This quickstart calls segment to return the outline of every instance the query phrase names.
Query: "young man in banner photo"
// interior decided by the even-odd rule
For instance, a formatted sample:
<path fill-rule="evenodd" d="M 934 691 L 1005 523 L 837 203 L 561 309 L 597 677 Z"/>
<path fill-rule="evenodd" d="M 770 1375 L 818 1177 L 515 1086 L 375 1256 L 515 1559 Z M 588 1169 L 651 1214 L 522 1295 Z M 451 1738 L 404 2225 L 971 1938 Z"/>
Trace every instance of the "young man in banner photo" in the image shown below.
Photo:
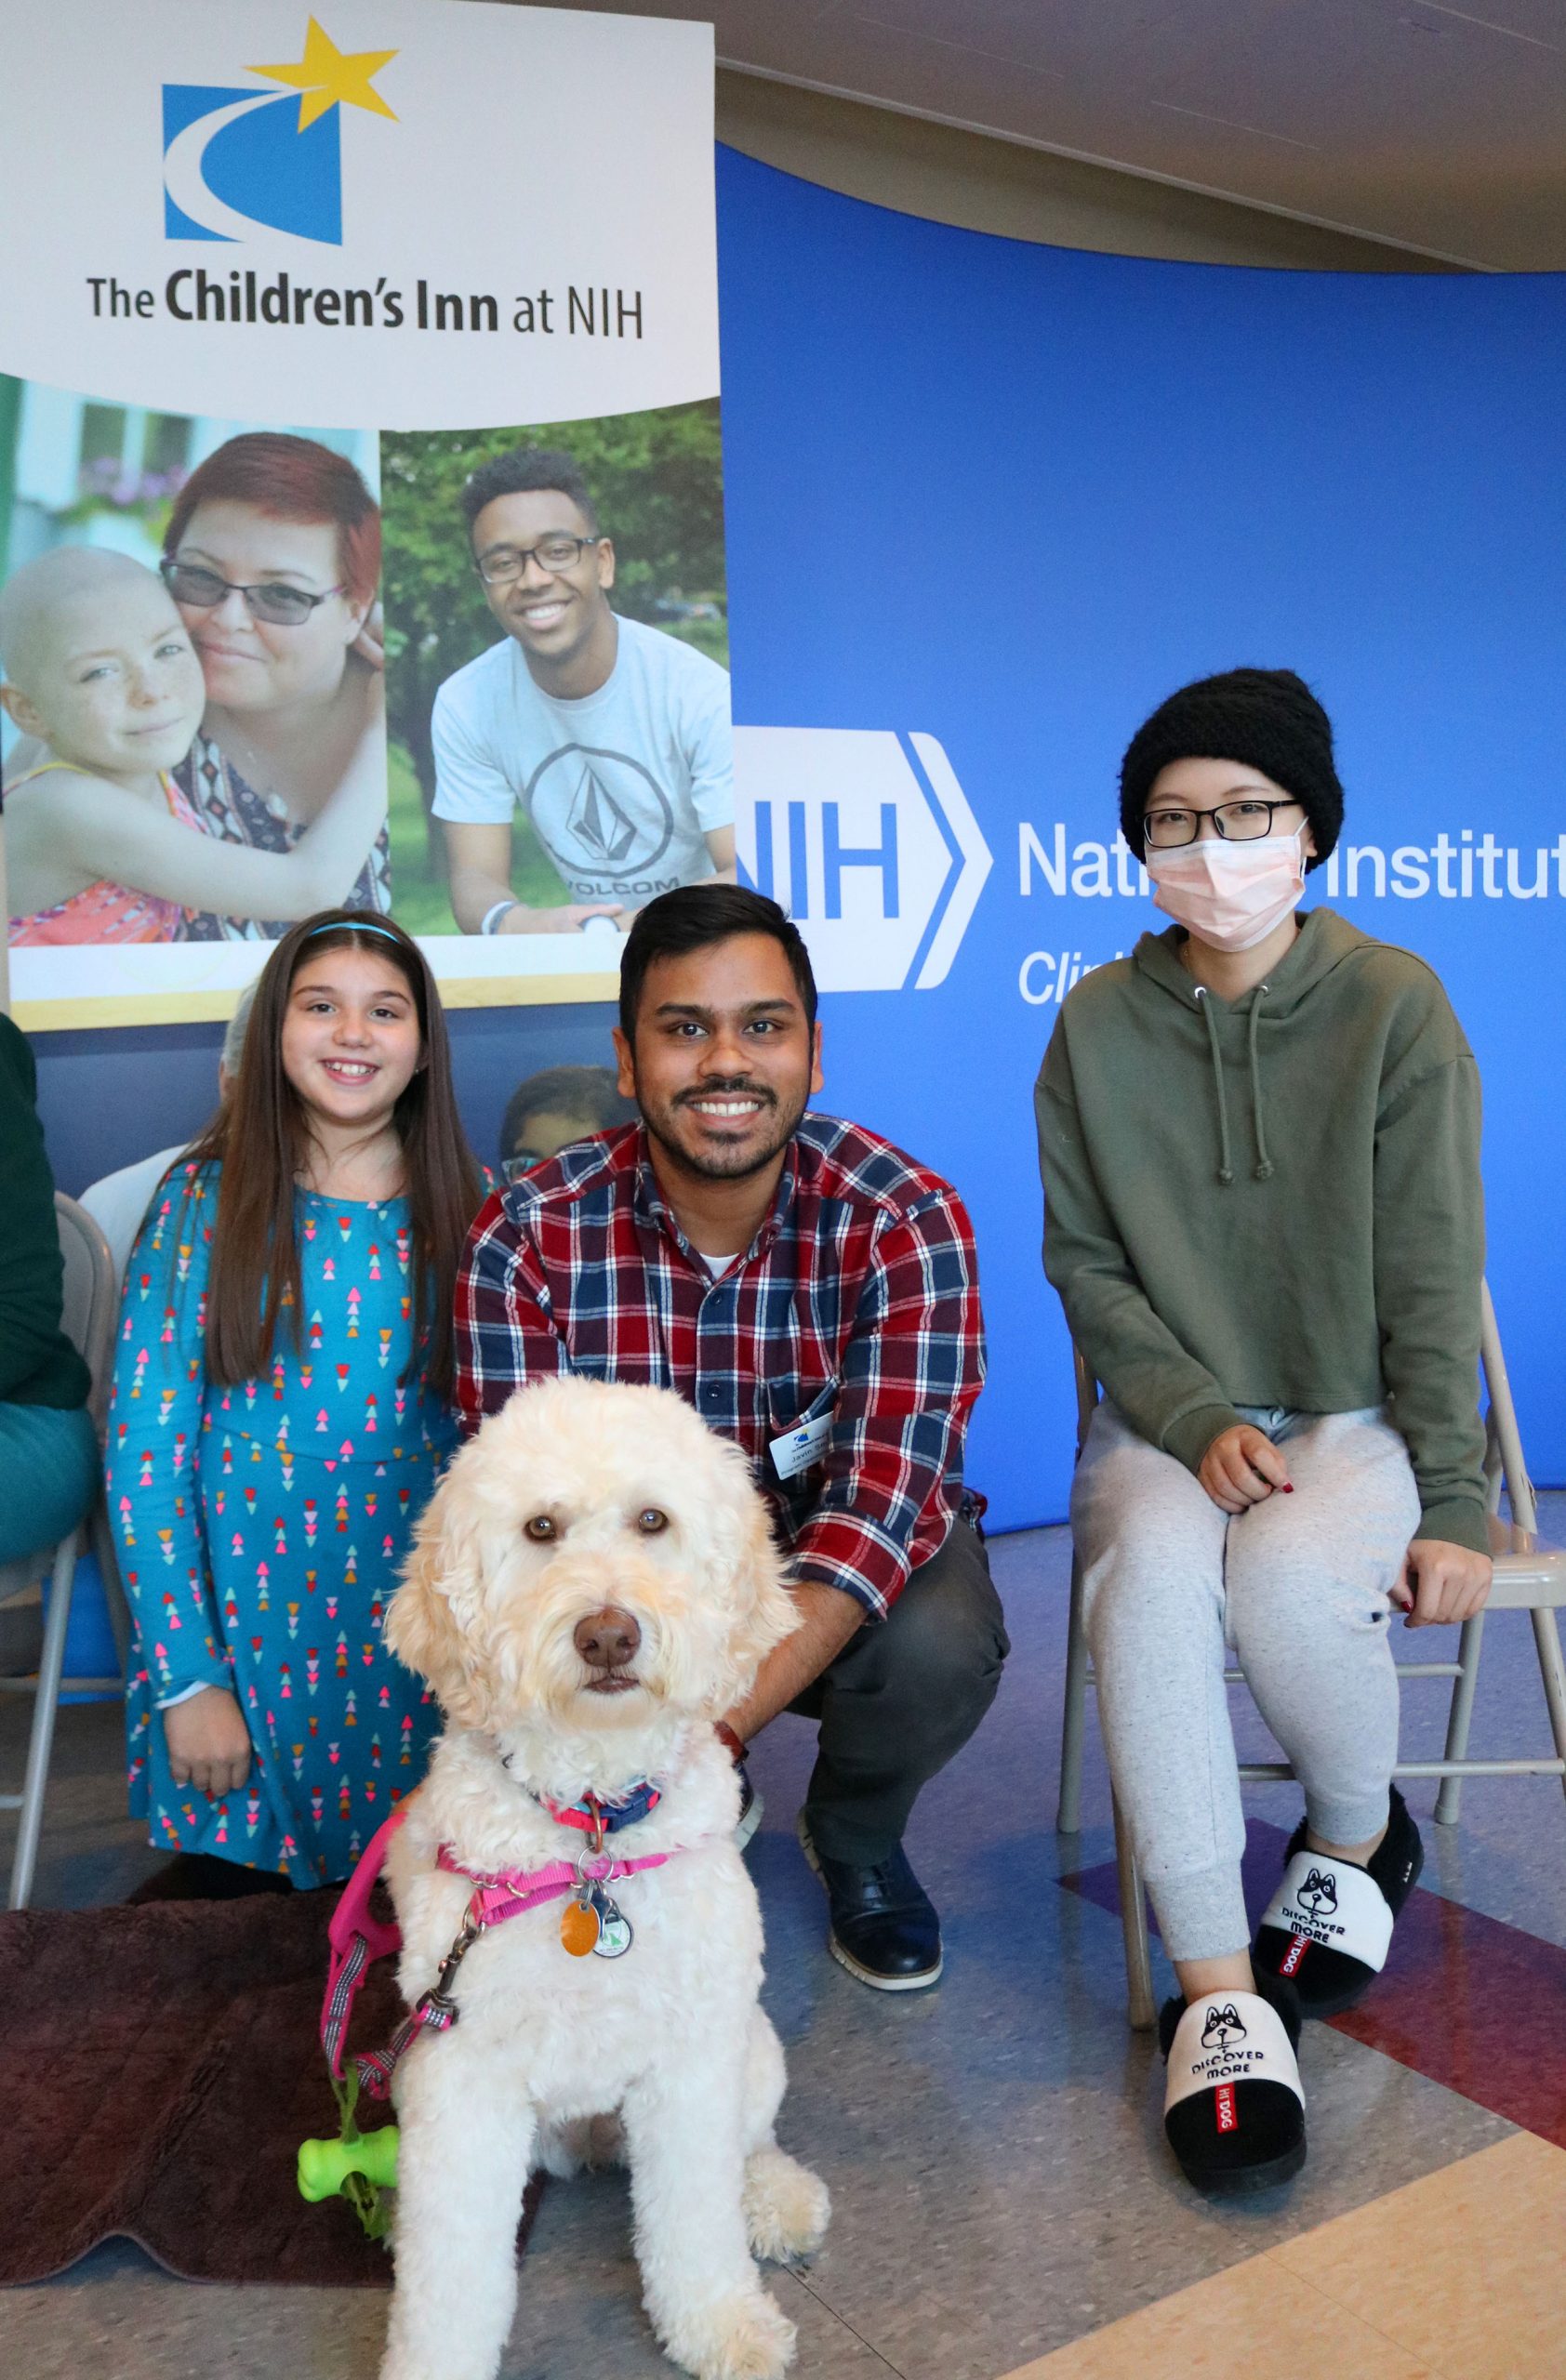
<path fill-rule="evenodd" d="M 526 1381 L 565 1372 L 675 1388 L 750 1456 L 771 1503 L 801 1616 L 800 1629 L 763 1661 L 754 1691 L 721 1730 L 738 1760 L 749 1739 L 786 1709 L 820 1721 L 819 1751 L 800 1825 L 804 1850 L 829 1893 L 831 1952 L 856 1978 L 883 1991 L 924 1989 L 942 1972 L 940 1924 L 904 1853 L 901 1839 L 919 1791 L 967 1741 L 990 1704 L 1009 1645 L 962 1468 L 966 1422 L 983 1379 L 982 1329 L 972 1225 L 949 1185 L 866 1130 L 804 1111 L 822 1078 L 815 985 L 803 939 L 776 904 L 740 887 L 701 886 L 665 894 L 640 912 L 624 947 L 617 1046 L 622 1091 L 637 1100 L 643 1122 L 569 1148 L 490 1199 L 474 1223 L 458 1286 L 458 1409 L 470 1433 Z"/>
<path fill-rule="evenodd" d="M 431 725 L 437 781 L 432 807 L 445 832 L 453 915 L 466 933 L 559 932 L 579 928 L 595 916 L 621 919 L 659 893 L 697 880 L 736 880 L 730 687 L 726 670 L 680 639 L 614 612 L 615 553 L 577 466 L 564 453 L 520 448 L 491 458 L 471 474 L 461 496 L 472 554 L 491 609 L 507 638 L 447 679 L 436 695 Z M 512 820 L 520 806 L 572 894 L 568 905 L 534 908 L 515 900 L 511 888 Z"/>
<path fill-rule="evenodd" d="M 1395 1608 L 1414 1627 L 1467 1620 L 1489 1593 L 1483 1431 L 1476 1409 L 1483 1239 L 1478 1069 L 1438 978 L 1418 957 L 1373 940 L 1325 907 L 1296 917 L 1307 876 L 1336 844 L 1344 810 L 1328 716 L 1293 671 L 1237 669 L 1178 690 L 1137 731 L 1121 765 L 1121 828 L 1174 925 L 1082 981 L 1067 998 L 1040 1074 L 1035 1101 L 1046 1208 L 1044 1261 L 1082 1353 L 1103 1385 L 1075 1479 L 1071 1513 L 1110 1770 L 1181 1991 L 1162 2011 L 1166 2135 L 1188 2177 L 1207 2192 L 1248 2191 L 1287 2179 L 1306 2158 L 1304 2104 L 1295 2057 L 1301 2018 L 1346 2009 L 1373 1984 L 1423 1858 L 1418 1831 L 1391 1778 L 1398 1750 L 1399 1688 L 1388 1635 Z M 1301 1783 L 1307 1808 L 1254 1939 L 1241 1885 L 1244 1824 L 1223 1676 L 1228 1646 Z"/>

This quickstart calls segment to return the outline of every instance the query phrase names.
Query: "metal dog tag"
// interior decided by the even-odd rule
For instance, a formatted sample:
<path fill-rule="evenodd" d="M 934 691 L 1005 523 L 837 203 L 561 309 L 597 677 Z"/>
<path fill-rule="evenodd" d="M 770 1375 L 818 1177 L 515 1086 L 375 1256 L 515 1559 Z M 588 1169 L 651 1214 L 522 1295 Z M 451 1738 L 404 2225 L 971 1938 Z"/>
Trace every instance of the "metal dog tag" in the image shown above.
<path fill-rule="evenodd" d="M 609 1959 L 620 1958 L 632 1946 L 633 1933 L 629 1920 L 600 1885 L 594 1893 L 594 1908 L 599 1926 L 598 1939 L 592 1945 L 593 1954 Z"/>
<path fill-rule="evenodd" d="M 563 1947 L 574 1957 L 584 1957 L 598 1949 L 602 1934 L 602 1924 L 594 1893 L 590 1887 L 585 1886 L 568 1901 L 562 1912 L 560 1931 Z"/>

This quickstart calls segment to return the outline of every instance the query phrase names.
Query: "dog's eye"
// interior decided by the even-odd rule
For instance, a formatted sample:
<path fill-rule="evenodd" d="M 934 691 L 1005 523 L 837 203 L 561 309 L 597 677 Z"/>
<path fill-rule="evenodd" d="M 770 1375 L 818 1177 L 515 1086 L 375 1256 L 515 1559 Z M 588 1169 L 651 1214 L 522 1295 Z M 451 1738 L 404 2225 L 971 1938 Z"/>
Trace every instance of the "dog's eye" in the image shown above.
<path fill-rule="evenodd" d="M 658 1508 L 649 1507 L 644 1509 L 638 1514 L 636 1525 L 640 1532 L 648 1535 L 659 1534 L 669 1527 L 668 1515 Z"/>
<path fill-rule="evenodd" d="M 524 1534 L 535 1542 L 543 1542 L 554 1540 L 558 1535 L 557 1524 L 547 1514 L 537 1514 L 524 1523 Z"/>

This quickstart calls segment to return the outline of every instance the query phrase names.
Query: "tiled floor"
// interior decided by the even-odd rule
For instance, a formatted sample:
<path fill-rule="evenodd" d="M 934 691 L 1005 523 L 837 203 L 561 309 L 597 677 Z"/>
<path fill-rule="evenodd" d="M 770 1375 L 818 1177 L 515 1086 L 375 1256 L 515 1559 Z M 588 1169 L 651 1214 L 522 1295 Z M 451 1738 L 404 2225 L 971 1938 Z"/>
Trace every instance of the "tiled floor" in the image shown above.
<path fill-rule="evenodd" d="M 1244 2372 L 1248 2380 L 1294 2380 L 1303 2368 L 1330 2369 L 1335 2380 L 1522 2380 L 1566 2372 L 1566 2305 L 1559 2250 L 1566 2234 L 1566 2153 L 1521 2132 L 1490 2148 L 1105 2328 L 1012 2374 L 1008 2380 L 1145 2380 L 1148 2373 L 1220 2376 Z"/>
<path fill-rule="evenodd" d="M 995 1711 L 977 1739 L 922 1798 L 909 1848 L 945 1915 L 949 1972 L 937 1992 L 888 2002 L 853 1984 L 822 1950 L 823 1903 L 791 1837 L 811 1730 L 789 1720 L 768 1733 L 755 1759 L 768 1816 L 751 1854 L 769 1933 L 767 2000 L 791 2057 L 783 2137 L 829 2180 L 836 2210 L 828 2248 L 812 2270 L 772 2282 L 801 2327 L 798 2372 L 808 2380 L 1000 2380 L 1000 2375 L 1210 2374 L 1260 2380 L 1330 2361 L 1334 2380 L 1559 2380 L 1566 2373 L 1565 2156 L 1427 2074 L 1338 2030 L 1312 2028 L 1302 2061 L 1310 2099 L 1312 2161 L 1294 2188 L 1229 2209 L 1195 2199 L 1163 2153 L 1153 2047 L 1127 2030 L 1116 1919 L 1055 1879 L 1110 1855 L 1107 1786 L 1092 1726 L 1083 1834 L 1068 1843 L 1053 1832 L 1067 1555 L 1061 1531 L 999 1540 L 991 1549 L 1017 1646 Z M 120 2242 L 46 2285 L 0 2296 L 0 2369 L 8 2380 L 373 2380 L 385 2314 L 378 2294 L 197 2288 L 171 2281 Z M 549 2192 L 526 2259 L 505 2380 L 656 2380 L 667 2372 L 640 2313 L 622 2183 L 604 2177 Z M 1459 1828 L 1431 1826 L 1432 1786 L 1410 1790 L 1429 1848 L 1427 1886 L 1550 1945 L 1566 1948 L 1566 1813 L 1559 1785 L 1541 1780 L 1469 1785 Z M 66 1714 L 37 1899 L 44 1906 L 114 1898 L 156 1862 L 118 1813 L 114 1714 Z M 1526 1619 L 1506 1614 L 1491 1624 L 1473 1748 L 1544 1743 L 1547 1733 Z M 1405 1747 L 1440 1749 L 1443 1693 L 1431 1683 L 1405 1689 Z M 1482 1975 L 1455 2000 L 1430 1977 L 1430 2029 L 1479 2021 Z M 1561 1994 L 1560 2054 L 1566 2059 L 1566 1959 L 1539 1950 L 1533 1990 Z M 1298 1814 L 1293 1787 L 1263 1787 L 1250 1806 L 1280 1826 Z M 18 1758 L 19 1713 L 0 1710 L 0 1773 Z M 1484 2320 L 1458 2319 L 1469 2273 Z M 1266 1746 L 1254 1714 L 1241 1723 L 1244 1751 Z"/>

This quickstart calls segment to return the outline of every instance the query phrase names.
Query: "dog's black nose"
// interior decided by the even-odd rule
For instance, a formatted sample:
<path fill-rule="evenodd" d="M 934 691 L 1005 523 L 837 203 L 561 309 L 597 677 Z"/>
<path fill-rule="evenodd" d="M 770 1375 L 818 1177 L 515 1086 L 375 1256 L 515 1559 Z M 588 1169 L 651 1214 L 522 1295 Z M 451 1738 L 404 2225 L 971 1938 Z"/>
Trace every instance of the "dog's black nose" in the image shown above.
<path fill-rule="evenodd" d="M 607 1672 L 629 1667 L 642 1642 L 639 1625 L 630 1614 L 616 1606 L 605 1606 L 581 1620 L 574 1633 L 575 1646 L 589 1667 Z"/>

